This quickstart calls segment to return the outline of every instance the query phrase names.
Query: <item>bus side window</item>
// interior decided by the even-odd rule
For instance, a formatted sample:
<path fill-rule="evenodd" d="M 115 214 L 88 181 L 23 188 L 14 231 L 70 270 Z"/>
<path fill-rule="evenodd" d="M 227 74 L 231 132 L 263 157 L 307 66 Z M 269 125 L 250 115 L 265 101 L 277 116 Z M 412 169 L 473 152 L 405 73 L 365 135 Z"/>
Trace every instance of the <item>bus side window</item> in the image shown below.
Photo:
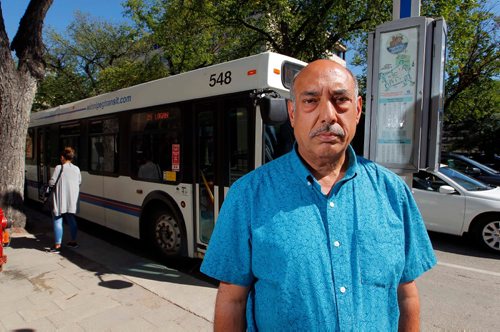
<path fill-rule="evenodd" d="M 75 151 L 75 155 L 73 159 L 72 163 L 79 166 L 79 158 L 78 158 L 80 151 L 80 142 L 81 132 L 79 123 L 69 124 L 61 125 L 59 131 L 59 138 L 60 142 L 59 145 L 60 151 L 66 147 L 72 147 Z"/>
<path fill-rule="evenodd" d="M 147 181 L 177 183 L 181 180 L 182 168 L 180 164 L 181 137 L 182 133 L 180 123 L 180 109 L 175 107 L 132 114 L 130 127 L 132 132 L 131 151 L 130 155 L 131 159 L 131 171 L 132 177 Z"/>
<path fill-rule="evenodd" d="M 25 156 L 27 160 L 33 160 L 34 156 L 34 148 L 33 144 L 34 140 L 34 129 L 32 128 L 31 127 L 28 131 L 26 139 L 26 141 Z"/>
<path fill-rule="evenodd" d="M 163 180 L 163 172 L 158 162 L 158 158 L 154 152 L 157 146 L 155 143 L 154 135 L 145 133 L 141 135 L 134 135 L 132 142 L 132 171 L 133 175 L 142 180 L 153 181 L 157 182 Z"/>
<path fill-rule="evenodd" d="M 250 171 L 250 142 L 249 137 L 250 115 L 248 108 L 242 105 L 238 105 L 235 107 L 231 108 L 228 113 L 227 126 L 228 127 L 227 136 L 229 159 L 229 185 L 231 185 L 238 179 Z"/>
<path fill-rule="evenodd" d="M 103 173 L 117 173 L 118 169 L 118 130 L 119 126 L 117 118 L 113 118 L 109 119 L 92 121 L 90 124 L 89 140 L 90 138 L 90 170 L 94 172 Z"/>

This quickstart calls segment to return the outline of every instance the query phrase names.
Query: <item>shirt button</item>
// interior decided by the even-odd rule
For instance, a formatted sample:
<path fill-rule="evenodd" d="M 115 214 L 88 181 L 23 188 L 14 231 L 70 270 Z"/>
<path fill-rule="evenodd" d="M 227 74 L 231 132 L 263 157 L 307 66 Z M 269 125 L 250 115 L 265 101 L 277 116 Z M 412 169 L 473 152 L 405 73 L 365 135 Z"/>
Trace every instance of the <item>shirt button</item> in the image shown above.
<path fill-rule="evenodd" d="M 341 293 L 345 293 L 346 292 L 346 288 L 344 287 L 340 287 L 340 291 Z"/>
<path fill-rule="evenodd" d="M 334 205 L 334 202 L 330 202 L 329 204 L 331 208 L 332 207 L 333 209 Z"/>
<path fill-rule="evenodd" d="M 340 242 L 339 241 L 335 241 L 334 244 L 335 247 L 339 247 L 340 246 Z"/>

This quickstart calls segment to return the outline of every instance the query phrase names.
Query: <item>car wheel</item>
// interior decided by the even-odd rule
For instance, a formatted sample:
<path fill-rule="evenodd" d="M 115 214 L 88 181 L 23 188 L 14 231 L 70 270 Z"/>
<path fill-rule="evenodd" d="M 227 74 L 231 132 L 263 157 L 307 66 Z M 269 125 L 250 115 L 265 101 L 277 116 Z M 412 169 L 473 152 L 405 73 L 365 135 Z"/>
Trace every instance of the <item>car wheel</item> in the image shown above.
<path fill-rule="evenodd" d="M 185 239 L 186 239 L 183 225 L 172 212 L 166 209 L 157 210 L 153 215 L 150 231 L 151 240 L 154 247 L 162 256 L 169 257 L 174 257 L 179 256 L 183 253 L 185 246 Z"/>
<path fill-rule="evenodd" d="M 475 226 L 473 230 L 473 235 L 477 243 L 482 247 L 488 250 L 500 253 L 500 216 L 490 216 L 492 217 L 485 218 L 479 221 Z"/>

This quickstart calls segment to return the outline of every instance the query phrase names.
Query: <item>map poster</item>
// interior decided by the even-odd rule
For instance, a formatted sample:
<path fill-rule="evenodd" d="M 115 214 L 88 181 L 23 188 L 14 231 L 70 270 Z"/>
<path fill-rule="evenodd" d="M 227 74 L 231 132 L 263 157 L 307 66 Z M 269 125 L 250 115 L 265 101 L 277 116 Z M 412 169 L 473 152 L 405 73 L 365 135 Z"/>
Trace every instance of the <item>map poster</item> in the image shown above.
<path fill-rule="evenodd" d="M 378 76 L 378 102 L 376 148 L 376 161 L 381 163 L 406 164 L 411 163 L 412 159 L 416 105 L 416 90 L 418 51 L 418 43 L 419 31 L 417 26 L 407 29 L 381 33 L 380 44 L 380 62 Z"/>

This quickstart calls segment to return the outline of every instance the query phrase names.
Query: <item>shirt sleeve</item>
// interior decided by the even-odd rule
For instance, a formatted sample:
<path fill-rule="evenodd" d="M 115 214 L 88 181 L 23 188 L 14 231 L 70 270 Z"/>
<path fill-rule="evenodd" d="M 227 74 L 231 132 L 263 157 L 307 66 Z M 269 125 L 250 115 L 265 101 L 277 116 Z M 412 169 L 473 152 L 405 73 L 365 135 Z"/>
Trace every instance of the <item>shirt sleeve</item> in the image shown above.
<path fill-rule="evenodd" d="M 61 170 L 62 165 L 57 165 L 55 168 L 55 169 L 50 180 L 49 179 L 49 184 L 50 186 L 54 186 L 57 179 Z"/>
<path fill-rule="evenodd" d="M 209 243 L 207 251 L 200 269 L 205 274 L 218 280 L 242 286 L 247 286 L 251 284 L 253 280 L 253 276 L 251 268 L 251 246 L 250 227 L 251 205 L 249 202 L 251 196 L 251 192 L 244 189 L 244 187 L 235 182 L 228 193 L 222 207 Z"/>
<path fill-rule="evenodd" d="M 434 266 L 437 261 L 426 229 L 421 215 L 410 189 L 404 184 L 404 194 L 402 198 L 402 209 L 405 231 L 405 255 L 406 261 L 404 270 L 400 282 L 401 283 L 409 282 L 414 280 Z"/>

